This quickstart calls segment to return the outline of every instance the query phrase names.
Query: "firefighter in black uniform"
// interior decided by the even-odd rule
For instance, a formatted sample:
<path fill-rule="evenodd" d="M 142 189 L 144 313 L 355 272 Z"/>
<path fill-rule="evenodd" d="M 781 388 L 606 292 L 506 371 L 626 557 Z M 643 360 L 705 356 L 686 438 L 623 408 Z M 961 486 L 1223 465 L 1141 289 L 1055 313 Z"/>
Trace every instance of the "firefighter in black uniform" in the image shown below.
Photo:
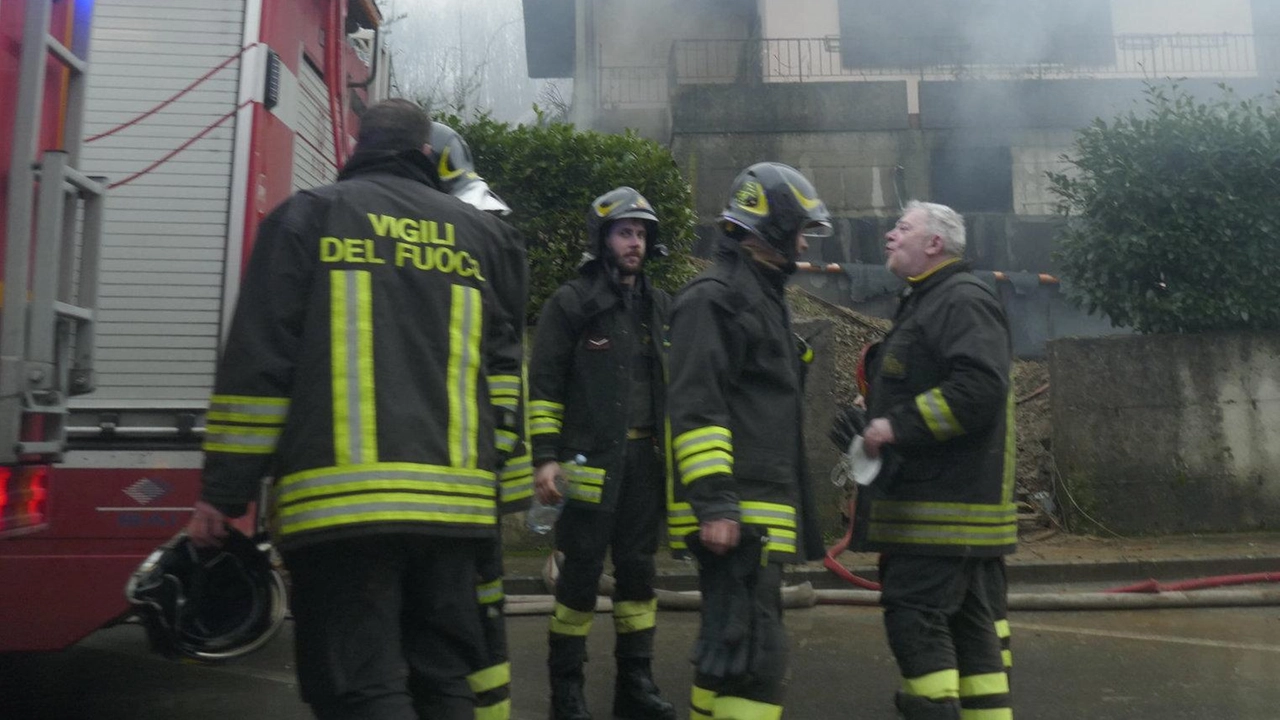
<path fill-rule="evenodd" d="M 688 545 L 697 559 L 703 599 L 701 627 L 693 658 L 697 669 L 691 700 L 691 718 L 777 719 L 781 716 L 787 642 L 781 619 L 781 564 L 822 557 L 823 545 L 806 479 L 802 423 L 803 367 L 813 354 L 793 332 L 783 287 L 807 244 L 804 236 L 825 236 L 831 233 L 829 214 L 810 182 L 794 168 L 776 163 L 759 163 L 744 170 L 734 182 L 720 225 L 724 232 L 716 249 L 716 263 L 679 292 L 672 315 L 670 410 L 676 472 L 672 480 L 668 522 L 674 546 Z"/>
<path fill-rule="evenodd" d="M 509 226 L 438 191 L 437 170 L 426 154 L 430 117 L 412 102 L 389 99 L 363 114 L 356 150 L 333 185 L 298 192 L 263 220 L 248 264 L 207 414 L 203 490 L 187 530 L 197 544 L 217 544 L 225 533 L 224 520 L 244 513 L 264 476 L 274 476 L 272 530 L 291 576 L 299 683 L 303 698 L 321 720 L 442 718 L 471 720 L 476 698 L 467 677 L 488 658 L 474 583 L 477 562 L 496 533 L 500 432 L 519 436 L 523 428 L 503 398 L 519 396 L 522 373 L 520 322 L 527 297 L 527 262 L 523 239 Z"/>
<path fill-rule="evenodd" d="M 482 626 L 488 648 L 488 656 L 482 666 L 476 668 L 467 678 L 477 697 L 476 720 L 507 720 L 510 716 L 510 666 L 504 615 L 505 597 L 503 582 L 502 544 L 500 535 L 491 539 L 489 551 L 481 553 L 477 570 L 476 588 Z M 486 181 L 477 173 L 469 146 L 461 135 L 445 124 L 434 120 L 429 138 L 430 158 L 435 165 L 442 190 L 476 208 L 504 216 L 510 213 L 510 207 L 490 189 Z M 532 467 L 527 445 L 519 434 L 499 429 L 497 438 L 500 455 L 504 460 L 499 475 L 499 515 L 527 510 L 532 496 Z M 492 403 L 519 419 L 524 418 L 524 400 L 517 385 L 509 384 L 501 389 L 490 387 Z M 517 320 L 523 338 L 524 318 L 522 314 Z"/>
<path fill-rule="evenodd" d="M 556 527 L 556 546 L 565 555 L 549 630 L 549 669 L 554 720 L 590 720 L 583 692 L 587 636 L 593 621 L 598 584 L 607 550 L 611 549 L 616 581 L 613 607 L 617 669 L 613 710 L 617 718 L 675 720 L 674 706 L 661 697 L 650 673 L 656 625 L 655 556 L 662 515 L 665 468 L 663 449 L 666 388 L 665 357 L 670 295 L 652 286 L 642 271 L 646 258 L 666 251 L 658 242 L 658 220 L 651 205 L 634 189 L 620 186 L 593 201 L 587 213 L 588 247 L 579 276 L 560 287 L 545 303 L 537 325 L 530 368 L 530 429 L 536 493 L 544 503 L 558 500 L 557 476 L 567 481 L 567 502 Z"/>
<path fill-rule="evenodd" d="M 913 201 L 887 237 L 887 269 L 908 282 L 890 330 L 870 361 L 867 425 L 862 434 L 867 455 L 887 457 L 879 477 L 860 492 L 856 509 L 857 548 L 881 552 L 880 571 L 886 633 L 904 678 L 895 703 L 905 720 L 1011 720 L 1004 555 L 1014 552 L 1017 536 L 1014 490 L 1015 430 L 1010 374 L 1012 345 L 1002 305 L 992 290 L 969 272 L 964 261 L 965 235 L 962 217 L 946 206 Z"/>

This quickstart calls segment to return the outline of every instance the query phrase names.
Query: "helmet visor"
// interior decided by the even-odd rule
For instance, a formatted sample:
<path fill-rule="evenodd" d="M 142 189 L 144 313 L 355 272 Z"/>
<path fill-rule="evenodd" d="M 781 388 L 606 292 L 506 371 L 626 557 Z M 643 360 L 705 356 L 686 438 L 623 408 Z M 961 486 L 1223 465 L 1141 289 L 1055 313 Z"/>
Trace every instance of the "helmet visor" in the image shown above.
<path fill-rule="evenodd" d="M 830 237 L 834 234 L 833 225 L 828 221 L 814 221 L 810 222 L 803 227 L 801 231 L 804 236 L 814 238 L 825 238 Z"/>

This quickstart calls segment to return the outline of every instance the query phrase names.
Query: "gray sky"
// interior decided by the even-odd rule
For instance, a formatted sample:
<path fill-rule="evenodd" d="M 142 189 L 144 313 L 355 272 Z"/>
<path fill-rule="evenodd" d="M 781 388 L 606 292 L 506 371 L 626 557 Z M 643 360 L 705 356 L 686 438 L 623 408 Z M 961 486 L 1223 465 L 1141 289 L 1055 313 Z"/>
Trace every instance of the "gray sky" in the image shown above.
<path fill-rule="evenodd" d="M 379 0 L 379 6 L 388 20 L 387 39 L 393 54 L 394 77 L 403 96 L 415 99 L 430 98 L 434 106 L 462 104 L 470 110 L 488 110 L 499 120 L 518 122 L 532 121 L 532 104 L 546 105 L 545 81 L 527 78 L 521 0 Z M 570 95 L 567 81 L 561 94 L 567 102 Z"/>

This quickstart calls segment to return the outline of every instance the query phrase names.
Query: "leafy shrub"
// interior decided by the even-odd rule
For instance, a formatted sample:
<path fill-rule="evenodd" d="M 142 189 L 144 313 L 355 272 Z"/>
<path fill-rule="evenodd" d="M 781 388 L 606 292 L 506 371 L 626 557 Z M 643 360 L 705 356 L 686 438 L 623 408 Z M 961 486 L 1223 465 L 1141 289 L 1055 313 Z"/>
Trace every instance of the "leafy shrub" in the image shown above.
<path fill-rule="evenodd" d="M 1280 241 L 1280 123 L 1277 96 L 1239 100 L 1223 85 L 1221 97 L 1202 103 L 1174 84 L 1146 87 L 1146 114 L 1133 111 L 1110 122 L 1099 119 L 1078 133 L 1073 151 L 1067 159 L 1074 171 L 1049 174 L 1051 189 L 1061 198 L 1060 211 L 1067 219 L 1058 254 L 1068 296 L 1089 310 L 1103 312 L 1117 325 L 1128 325 L 1143 333 L 1198 332 L 1211 330 L 1280 328 L 1280 254 L 1274 251 Z"/>
<path fill-rule="evenodd" d="M 482 115 L 469 121 L 447 116 L 438 118 L 458 130 L 470 145 L 478 171 L 514 211 L 505 219 L 523 232 L 530 245 L 531 283 L 529 315 L 532 320 L 547 297 L 564 282 L 575 276 L 583 252 L 587 247 L 585 219 L 591 200 L 616 187 L 626 185 L 636 188 L 653 205 L 660 221 L 660 240 L 671 253 L 667 259 L 652 258 L 645 263 L 646 273 L 657 286 L 673 292 L 695 273 L 690 258 L 693 244 L 695 217 L 690 189 L 668 150 L 633 133 L 618 135 L 576 130 L 571 124 L 556 122 L 511 126 Z"/>

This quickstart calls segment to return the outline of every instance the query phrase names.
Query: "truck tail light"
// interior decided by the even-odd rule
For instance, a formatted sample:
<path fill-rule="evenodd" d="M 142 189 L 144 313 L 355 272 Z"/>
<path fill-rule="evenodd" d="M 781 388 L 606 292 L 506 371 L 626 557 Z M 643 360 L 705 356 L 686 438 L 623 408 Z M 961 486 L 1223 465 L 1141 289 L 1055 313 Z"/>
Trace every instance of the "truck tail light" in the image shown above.
<path fill-rule="evenodd" d="M 14 467 L 0 467 L 0 535 L 25 528 L 33 529 L 48 523 L 48 489 L 49 465 L 27 465 Z"/>

